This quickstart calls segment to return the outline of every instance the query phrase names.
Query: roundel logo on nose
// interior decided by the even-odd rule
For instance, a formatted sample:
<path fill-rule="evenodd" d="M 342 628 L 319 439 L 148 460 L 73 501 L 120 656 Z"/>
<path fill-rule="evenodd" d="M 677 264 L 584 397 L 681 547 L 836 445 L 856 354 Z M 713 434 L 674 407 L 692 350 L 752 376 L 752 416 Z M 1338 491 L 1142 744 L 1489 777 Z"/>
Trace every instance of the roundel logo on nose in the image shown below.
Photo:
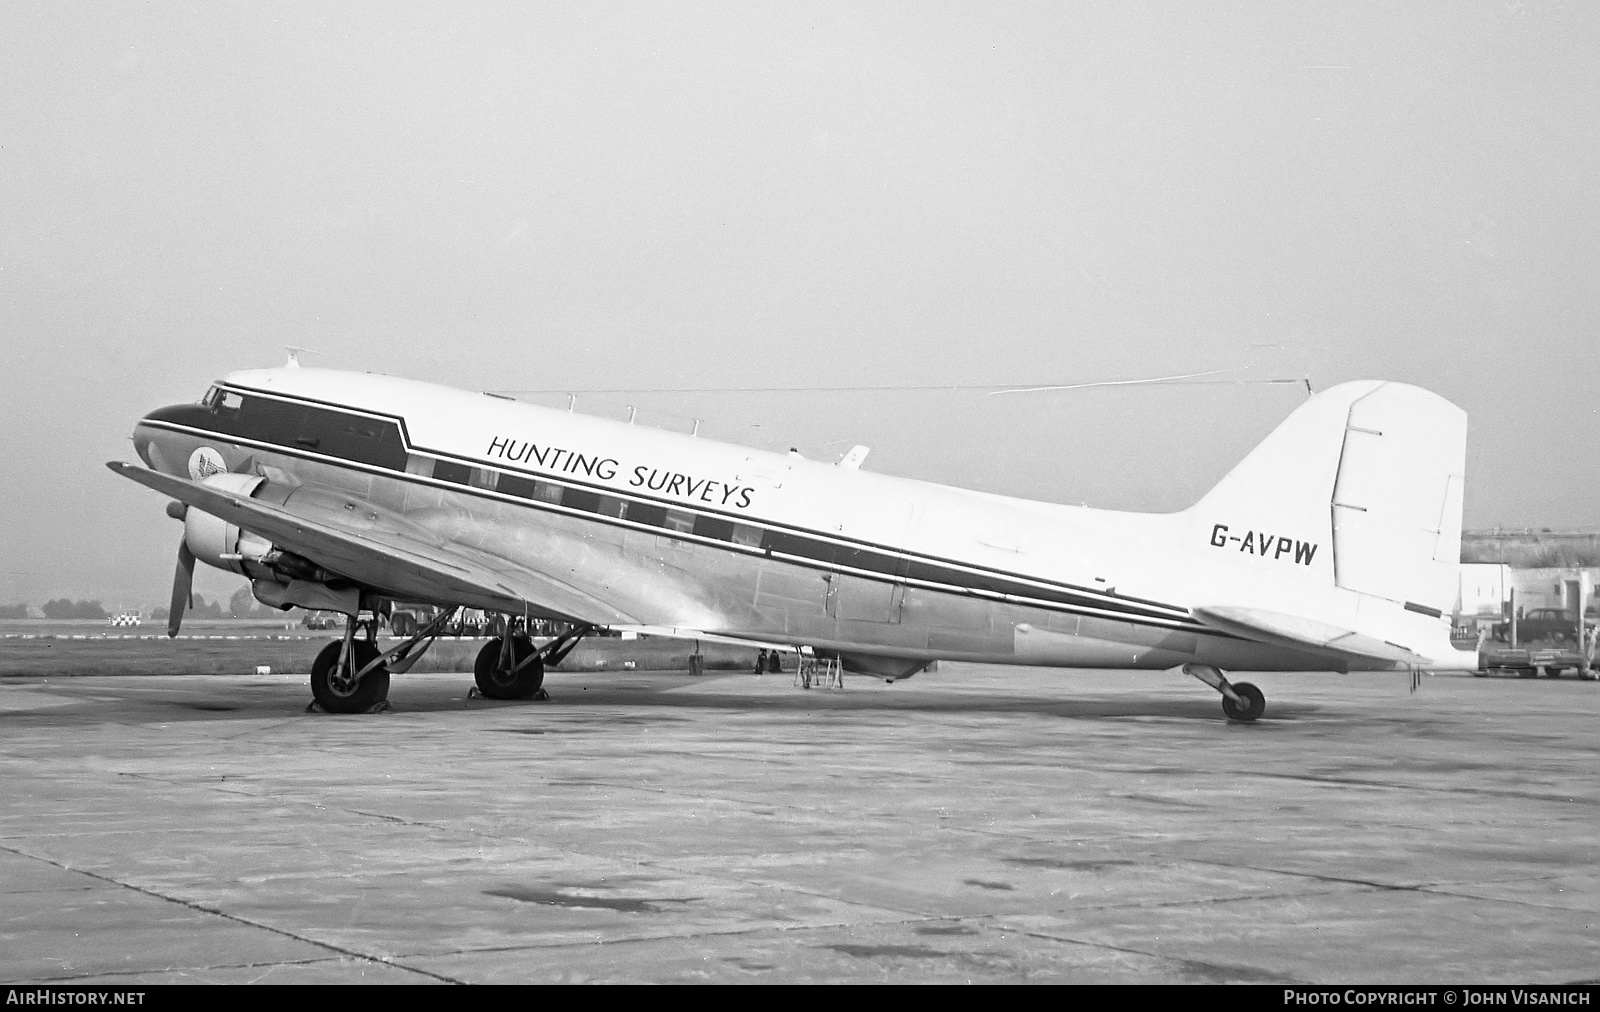
<path fill-rule="evenodd" d="M 212 475 L 227 472 L 226 464 L 218 451 L 208 446 L 203 446 L 196 449 L 188 458 L 188 472 L 191 479 L 197 481 L 203 481 Z"/>

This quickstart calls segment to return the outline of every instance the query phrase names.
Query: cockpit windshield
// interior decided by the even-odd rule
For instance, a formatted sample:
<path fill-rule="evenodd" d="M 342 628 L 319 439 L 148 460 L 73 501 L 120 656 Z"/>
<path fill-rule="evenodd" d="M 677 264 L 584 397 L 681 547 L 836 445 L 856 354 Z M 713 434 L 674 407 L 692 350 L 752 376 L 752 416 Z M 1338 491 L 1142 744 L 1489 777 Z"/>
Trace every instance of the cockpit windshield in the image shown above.
<path fill-rule="evenodd" d="M 202 406 L 207 407 L 214 413 L 220 409 L 232 411 L 236 410 L 244 403 L 241 394 L 224 390 L 218 386 L 212 385 L 202 400 Z"/>

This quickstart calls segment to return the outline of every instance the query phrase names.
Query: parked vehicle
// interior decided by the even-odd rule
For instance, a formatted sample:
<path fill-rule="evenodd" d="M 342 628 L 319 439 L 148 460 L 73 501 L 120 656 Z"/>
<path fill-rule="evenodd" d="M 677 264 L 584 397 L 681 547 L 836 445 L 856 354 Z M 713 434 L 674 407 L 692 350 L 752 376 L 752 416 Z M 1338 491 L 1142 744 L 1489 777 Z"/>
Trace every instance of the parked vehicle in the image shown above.
<path fill-rule="evenodd" d="M 475 609 L 461 609 L 452 621 L 441 631 L 441 635 L 461 637 L 490 637 L 502 635 L 506 626 L 504 616 L 488 613 Z M 428 605 L 409 605 L 395 606 L 389 617 L 390 634 L 397 636 L 411 636 L 437 617 L 439 610 Z"/>
<path fill-rule="evenodd" d="M 1542 640 L 1567 641 L 1577 642 L 1576 621 L 1572 614 L 1561 608 L 1539 608 L 1528 612 L 1517 620 L 1517 634 L 1519 642 L 1537 642 Z M 1496 624 L 1493 631 L 1494 638 L 1501 641 L 1509 641 L 1512 622 L 1508 620 Z"/>

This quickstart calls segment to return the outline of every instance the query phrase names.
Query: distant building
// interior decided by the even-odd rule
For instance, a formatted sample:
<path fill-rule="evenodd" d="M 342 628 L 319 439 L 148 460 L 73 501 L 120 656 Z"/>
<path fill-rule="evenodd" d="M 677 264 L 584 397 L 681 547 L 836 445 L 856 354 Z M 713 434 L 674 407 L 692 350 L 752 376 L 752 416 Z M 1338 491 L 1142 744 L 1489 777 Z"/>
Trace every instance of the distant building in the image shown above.
<path fill-rule="evenodd" d="M 1461 557 L 1461 563 L 1498 563 L 1521 569 L 1567 568 L 1600 568 L 1600 531 L 1500 528 L 1489 530 L 1463 531 Z"/>
<path fill-rule="evenodd" d="M 1547 608 L 1559 609 L 1576 617 L 1578 610 L 1594 614 L 1593 590 L 1600 581 L 1600 531 L 1560 531 L 1548 529 L 1497 529 L 1464 532 L 1462 539 L 1460 590 L 1456 614 L 1460 620 L 1496 620 L 1508 617 L 1513 608 L 1523 612 Z"/>

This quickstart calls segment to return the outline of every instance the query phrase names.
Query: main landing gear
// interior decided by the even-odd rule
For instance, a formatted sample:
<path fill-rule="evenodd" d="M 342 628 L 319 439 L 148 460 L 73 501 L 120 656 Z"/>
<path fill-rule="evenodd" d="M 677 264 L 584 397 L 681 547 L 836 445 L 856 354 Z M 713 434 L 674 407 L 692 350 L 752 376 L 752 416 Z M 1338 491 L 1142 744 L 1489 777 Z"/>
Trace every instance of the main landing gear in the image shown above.
<path fill-rule="evenodd" d="M 536 647 L 526 633 L 525 622 L 514 618 L 508 621 L 505 635 L 492 639 L 479 651 L 473 672 L 479 693 L 486 698 L 501 700 L 545 699 L 549 696 L 542 688 L 545 668 L 559 663 L 593 627 L 586 625 L 577 626 L 541 647 Z"/>
<path fill-rule="evenodd" d="M 330 713 L 370 713 L 386 707 L 391 673 L 400 674 L 410 669 L 426 652 L 456 610 L 450 608 L 398 646 L 381 652 L 376 643 L 376 617 L 362 619 L 354 615 L 347 616 L 344 637 L 323 647 L 313 663 L 310 681 L 315 704 Z"/>
<path fill-rule="evenodd" d="M 1264 694 L 1253 684 L 1246 682 L 1230 682 L 1219 668 L 1208 664 L 1190 663 L 1183 666 L 1183 671 L 1218 690 L 1222 695 L 1222 707 L 1225 714 L 1231 721 L 1253 722 L 1263 714 L 1265 707 Z"/>

